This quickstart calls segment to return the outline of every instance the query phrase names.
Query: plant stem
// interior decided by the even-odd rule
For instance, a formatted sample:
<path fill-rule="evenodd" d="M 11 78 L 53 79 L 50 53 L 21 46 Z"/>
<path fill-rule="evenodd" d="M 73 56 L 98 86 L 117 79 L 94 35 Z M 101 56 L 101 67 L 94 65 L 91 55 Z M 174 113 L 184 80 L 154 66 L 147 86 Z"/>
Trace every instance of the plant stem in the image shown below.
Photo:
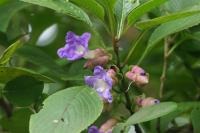
<path fill-rule="evenodd" d="M 125 96 L 126 102 L 126 107 L 129 111 L 131 115 L 135 113 L 133 111 L 132 109 L 132 105 L 130 97 L 127 91 L 126 91 L 128 86 L 126 85 L 125 81 L 124 76 L 123 76 L 121 82 L 121 89 Z M 118 44 L 117 44 L 119 40 L 114 37 L 112 39 L 113 44 L 112 42 L 114 52 L 115 52 L 117 62 L 117 66 L 119 69 L 120 74 L 122 75 L 124 75 L 123 70 L 122 72 L 123 66 L 121 66 L 120 62 L 119 53 L 119 49 Z M 138 124 L 133 125 L 135 126 L 135 129 L 137 133 L 141 133 L 141 130 Z"/>
<path fill-rule="evenodd" d="M 12 115 L 13 108 L 11 104 L 6 101 L 4 97 L 1 97 L 0 100 L 0 106 L 5 112 L 7 116 L 7 117 L 11 117 Z"/>
<path fill-rule="evenodd" d="M 168 37 L 166 37 L 164 41 L 164 52 L 163 63 L 163 67 L 162 74 L 160 78 L 160 82 L 161 82 L 160 84 L 159 95 L 161 99 L 163 97 L 163 93 L 164 85 L 166 78 L 166 74 L 168 62 L 167 61 L 168 57 L 169 45 Z"/>
<path fill-rule="evenodd" d="M 122 77 L 121 84 L 121 89 L 123 92 L 125 96 L 126 100 L 126 106 L 130 113 L 133 114 L 133 112 L 131 108 L 131 102 L 128 92 L 126 92 L 127 87 L 126 86 L 125 82 L 124 77 Z M 122 70 L 123 66 L 122 68 L 120 64 L 119 52 L 119 48 L 117 42 L 118 44 L 118 39 L 114 38 L 113 39 L 113 48 L 116 56 L 117 64 L 118 69 L 119 67 L 120 74 L 124 75 Z"/>

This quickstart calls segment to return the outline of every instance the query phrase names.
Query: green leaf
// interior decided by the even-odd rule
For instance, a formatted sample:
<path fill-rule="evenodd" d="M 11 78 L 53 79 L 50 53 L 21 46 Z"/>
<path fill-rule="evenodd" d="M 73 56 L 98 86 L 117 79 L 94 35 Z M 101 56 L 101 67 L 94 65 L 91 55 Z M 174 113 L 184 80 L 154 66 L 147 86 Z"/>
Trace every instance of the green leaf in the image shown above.
<path fill-rule="evenodd" d="M 148 44 L 143 54 L 138 63 L 139 65 L 141 62 L 151 50 L 155 47 L 157 43 L 163 39 L 165 37 L 174 33 L 181 31 L 185 29 L 187 29 L 200 23 L 200 14 L 195 14 L 197 15 L 194 15 L 187 17 L 179 19 L 165 23 L 161 25 L 157 28 L 155 29 L 150 38 L 148 42 Z"/>
<path fill-rule="evenodd" d="M 70 0 L 71 2 L 77 4 L 77 5 L 82 7 L 89 11 L 102 20 L 104 20 L 104 8 L 98 3 L 94 0 Z"/>
<path fill-rule="evenodd" d="M 113 9 L 116 2 L 116 0 L 96 0 L 103 5 L 105 9 L 106 14 L 108 18 L 110 29 L 111 33 L 114 34 L 115 34 L 115 24 L 116 26 L 115 20 L 114 13 Z"/>
<path fill-rule="evenodd" d="M 7 2 L 4 4 L 0 5 L 0 19 L 1 17 L 0 22 L 1 20 L 0 25 L 0 31 L 5 32 L 6 32 L 7 28 L 12 17 L 20 10 L 28 6 L 29 6 L 29 4 L 17 1 L 9 1 L 11 2 Z"/>
<path fill-rule="evenodd" d="M 128 25 L 131 25 L 138 19 L 147 12 L 156 7 L 157 7 L 163 3 L 167 1 L 168 0 L 150 0 L 146 2 L 135 9 L 131 11 L 131 12 L 128 16 Z"/>
<path fill-rule="evenodd" d="M 200 9 L 199 5 L 198 7 L 194 6 L 196 7 L 190 9 L 190 10 L 179 12 L 178 12 L 164 16 L 159 17 L 154 19 L 148 20 L 147 20 L 140 22 L 136 23 L 136 27 L 137 27 L 143 30 L 154 27 L 154 26 L 170 21 L 186 17 L 194 15 L 200 13 Z"/>
<path fill-rule="evenodd" d="M 22 1 L 34 4 L 45 7 L 52 9 L 58 12 L 66 14 L 76 19 L 83 21 L 89 25 L 92 26 L 92 24 L 87 14 L 80 8 L 73 4 L 69 2 L 64 1 L 48 0 L 20 0 Z"/>
<path fill-rule="evenodd" d="M 120 37 L 123 31 L 124 25 L 125 20 L 128 14 L 135 8 L 139 5 L 139 1 L 138 0 L 134 1 L 126 0 L 117 0 L 115 10 L 115 14 L 117 18 L 117 38 L 121 38 Z"/>
<path fill-rule="evenodd" d="M 27 61 L 39 66 L 46 69 L 50 72 L 51 72 L 52 75 L 59 77 L 63 75 L 67 75 L 67 73 L 63 70 L 61 66 L 60 66 L 54 61 L 52 57 L 51 57 L 46 53 L 40 49 L 36 47 L 30 46 L 27 45 L 22 47 L 17 51 L 19 55 L 20 55 L 26 59 Z"/>
<path fill-rule="evenodd" d="M 42 93 L 44 86 L 44 82 L 35 79 L 35 78 L 28 76 L 20 76 L 8 82 L 7 83 L 4 88 L 3 91 L 3 95 L 5 95 L 8 100 L 12 103 L 19 106 L 27 106 L 35 102 L 39 97 Z"/>
<path fill-rule="evenodd" d="M 165 102 L 155 105 L 147 107 L 141 109 L 130 117 L 129 118 L 125 123 L 125 126 L 130 125 L 131 125 L 144 122 L 152 120 L 162 116 L 166 115 L 171 112 L 177 109 L 177 104 L 173 102 Z"/>
<path fill-rule="evenodd" d="M 167 12 L 172 12 L 183 11 L 188 9 L 193 6 L 198 5 L 200 4 L 200 1 L 198 0 L 189 0 L 191 1 L 185 0 L 169 0 L 164 4 L 163 5 L 164 10 L 163 8 L 163 10 Z"/>
<path fill-rule="evenodd" d="M 42 110 L 38 113 L 34 115 L 31 116 L 30 125 L 30 133 L 78 133 L 85 129 L 96 120 L 99 116 L 103 108 L 103 104 L 102 100 L 95 91 L 94 89 L 84 86 L 80 86 L 78 87 L 74 87 L 63 90 L 56 93 L 48 97 L 44 102 L 44 106 Z M 40 123 L 45 123 L 45 125 L 44 125 Z"/>
<path fill-rule="evenodd" d="M 15 67 L 0 67 L 0 83 L 6 83 L 11 80 L 19 76 L 25 75 L 27 76 L 31 76 L 37 79 L 48 83 L 53 82 L 52 79 L 49 78 L 45 76 L 40 74 L 27 69 Z"/>
<path fill-rule="evenodd" d="M 198 108 L 199 109 L 194 109 L 191 113 L 191 118 L 194 130 L 194 133 L 200 133 L 200 109 Z"/>
<path fill-rule="evenodd" d="M 19 40 L 17 41 L 8 47 L 1 56 L 0 59 L 0 66 L 4 66 L 8 63 L 10 59 L 18 48 L 22 46 L 23 44 L 21 40 Z"/>
<path fill-rule="evenodd" d="M 182 103 L 178 103 L 178 106 L 177 111 L 180 113 L 186 112 L 190 112 L 194 109 L 196 108 L 200 108 L 200 102 L 180 102 Z"/>
<path fill-rule="evenodd" d="M 21 108 L 23 109 L 19 109 L 15 111 L 12 115 L 12 117 L 8 118 L 6 117 L 2 119 L 0 123 L 4 130 L 7 130 L 13 133 L 28 133 L 30 115 L 34 113 L 29 109 L 25 108 Z"/>

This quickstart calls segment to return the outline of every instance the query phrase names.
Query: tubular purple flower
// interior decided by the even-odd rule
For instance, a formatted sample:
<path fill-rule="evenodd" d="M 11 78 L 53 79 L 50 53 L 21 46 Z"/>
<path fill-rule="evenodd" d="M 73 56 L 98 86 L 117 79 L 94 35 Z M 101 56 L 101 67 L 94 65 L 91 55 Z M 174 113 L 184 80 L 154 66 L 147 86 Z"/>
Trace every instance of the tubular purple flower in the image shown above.
<path fill-rule="evenodd" d="M 85 83 L 89 86 L 95 89 L 99 95 L 101 97 L 105 100 L 109 102 L 110 103 L 111 103 L 113 99 L 112 98 L 111 92 L 110 91 L 112 88 L 113 83 L 112 79 L 104 69 L 100 66 L 96 66 L 94 69 L 93 75 L 95 76 L 85 76 Z"/>
<path fill-rule="evenodd" d="M 85 32 L 87 33 L 84 33 L 80 36 L 79 36 L 74 33 L 70 31 L 70 32 L 67 33 L 66 38 L 66 45 L 62 48 L 58 49 L 57 53 L 60 58 L 67 58 L 69 60 L 76 60 L 81 58 L 85 56 L 84 55 L 88 52 L 88 43 L 90 39 L 91 35 L 92 34 Z"/>

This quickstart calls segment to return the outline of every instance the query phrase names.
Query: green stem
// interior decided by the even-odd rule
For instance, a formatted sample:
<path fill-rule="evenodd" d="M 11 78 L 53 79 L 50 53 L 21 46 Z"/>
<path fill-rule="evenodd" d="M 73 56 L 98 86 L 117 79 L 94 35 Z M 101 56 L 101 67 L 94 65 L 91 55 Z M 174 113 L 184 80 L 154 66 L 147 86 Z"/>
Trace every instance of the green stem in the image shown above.
<path fill-rule="evenodd" d="M 128 92 L 126 92 L 127 88 L 126 86 L 124 77 L 122 77 L 121 84 L 121 89 L 125 96 L 126 102 L 126 106 L 130 113 L 133 114 L 133 112 L 131 108 L 132 105 L 131 102 Z M 122 68 L 120 64 L 119 51 L 118 45 L 117 42 L 118 44 L 118 39 L 114 38 L 113 39 L 113 47 L 116 57 L 117 62 L 117 66 L 119 69 L 121 75 L 124 75 L 122 70 L 123 68 L 123 66 Z"/>
<path fill-rule="evenodd" d="M 181 40 L 176 43 L 172 46 L 172 49 L 171 47 L 167 54 L 167 56 L 170 56 L 173 51 L 182 43 L 189 38 L 185 38 Z"/>
<path fill-rule="evenodd" d="M 166 78 L 167 66 L 168 62 L 167 61 L 168 57 L 168 53 L 169 47 L 168 37 L 166 37 L 164 41 L 164 50 L 163 63 L 163 67 L 162 74 L 160 78 L 160 82 L 161 82 L 160 84 L 159 95 L 161 99 L 163 97 L 163 93 L 164 85 Z"/>

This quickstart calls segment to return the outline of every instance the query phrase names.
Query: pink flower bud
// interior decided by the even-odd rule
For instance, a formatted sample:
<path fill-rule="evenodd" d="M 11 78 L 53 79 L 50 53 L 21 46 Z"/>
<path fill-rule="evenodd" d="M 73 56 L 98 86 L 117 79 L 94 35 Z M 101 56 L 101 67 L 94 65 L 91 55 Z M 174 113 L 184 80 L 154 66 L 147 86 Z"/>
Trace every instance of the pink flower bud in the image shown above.
<path fill-rule="evenodd" d="M 144 73 L 146 72 L 141 68 L 137 66 L 133 66 L 130 72 L 129 70 L 126 74 L 126 77 L 131 80 L 138 86 L 140 86 L 138 87 L 142 86 L 146 85 L 149 81 L 149 77 L 148 73 Z"/>
<path fill-rule="evenodd" d="M 84 68 L 88 68 L 92 69 L 96 66 L 104 66 L 108 63 L 111 58 L 109 54 L 103 49 L 98 49 L 100 48 L 96 49 L 92 51 L 88 52 L 88 53 L 85 58 L 87 57 L 88 61 L 85 63 Z"/>
<path fill-rule="evenodd" d="M 108 120 L 102 125 L 101 126 L 99 130 L 99 131 L 104 133 L 111 132 L 113 128 L 117 123 L 117 120 L 114 118 L 112 118 Z"/>
<path fill-rule="evenodd" d="M 113 84 L 113 85 L 117 83 L 118 81 L 117 76 L 116 78 L 116 73 L 114 69 L 110 69 L 107 71 L 107 75 L 112 78 Z"/>
<path fill-rule="evenodd" d="M 136 100 L 137 105 L 142 106 L 140 107 L 145 107 L 155 105 L 153 104 L 158 104 L 161 102 L 159 100 L 151 97 L 148 97 L 143 99 L 139 97 L 137 97 Z"/>

